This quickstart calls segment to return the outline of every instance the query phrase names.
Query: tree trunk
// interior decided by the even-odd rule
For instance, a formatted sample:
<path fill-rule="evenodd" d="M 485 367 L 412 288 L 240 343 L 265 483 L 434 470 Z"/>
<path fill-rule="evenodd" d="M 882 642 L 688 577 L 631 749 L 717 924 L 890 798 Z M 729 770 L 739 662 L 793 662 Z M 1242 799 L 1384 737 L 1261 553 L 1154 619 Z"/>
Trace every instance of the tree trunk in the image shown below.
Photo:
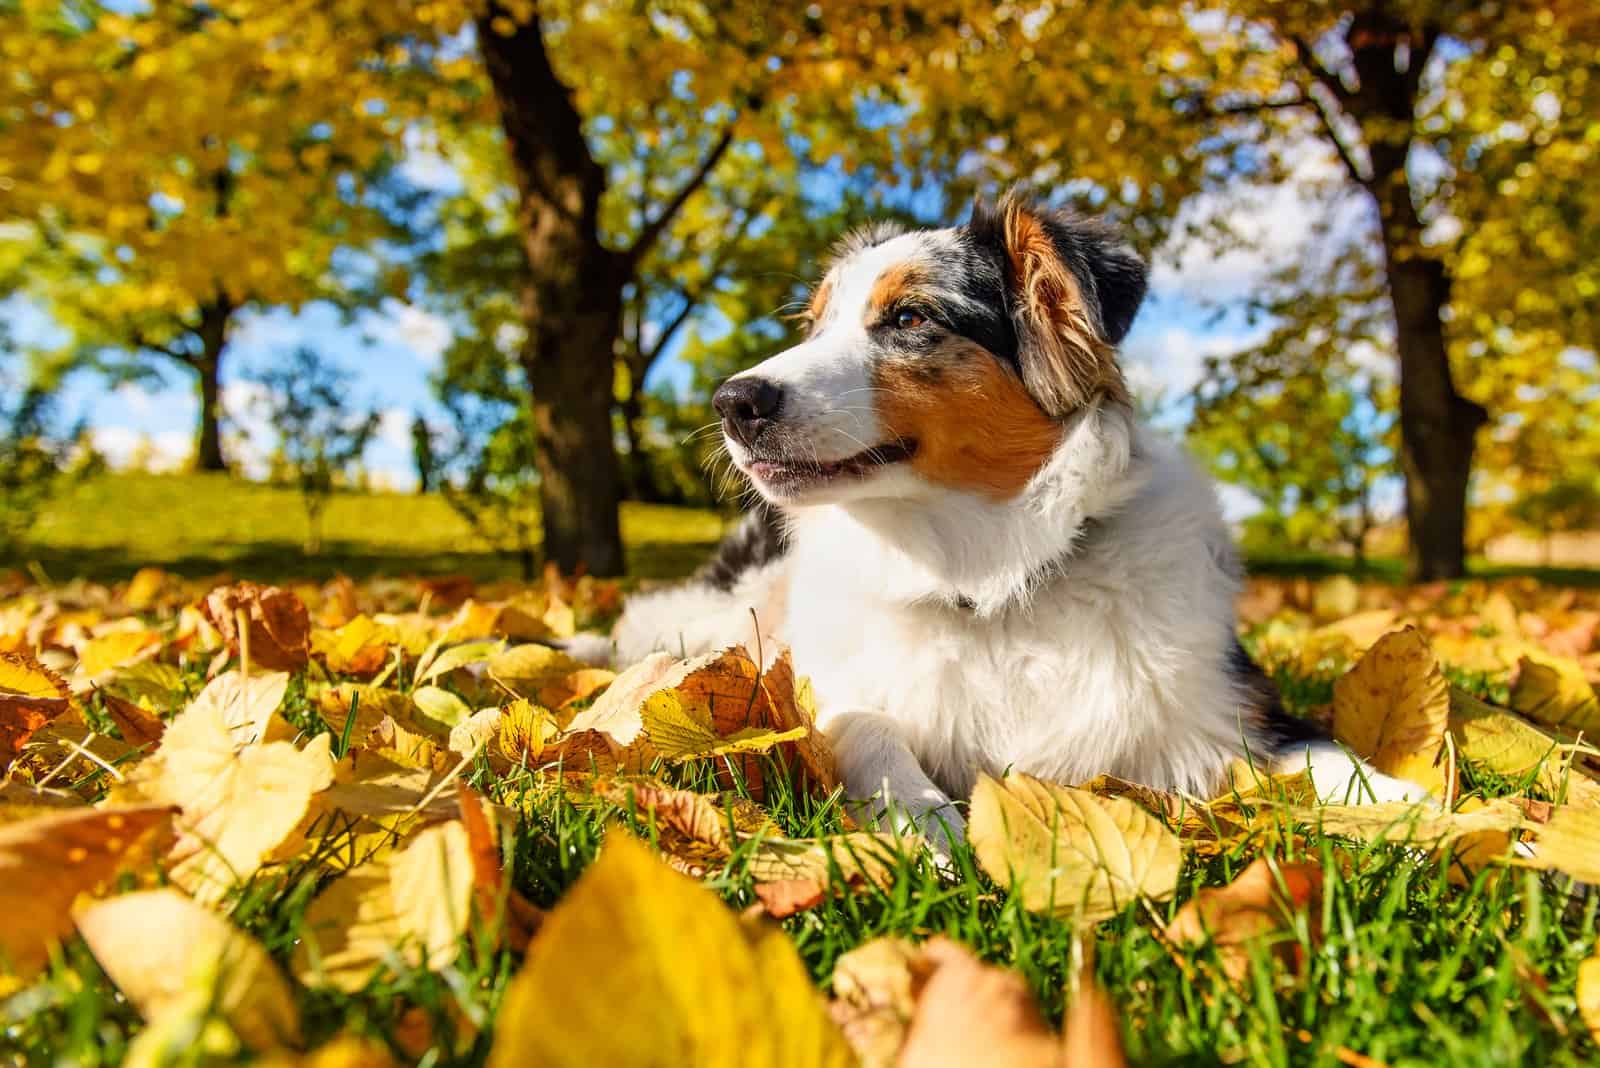
<path fill-rule="evenodd" d="M 642 399 L 637 384 L 637 378 L 634 385 L 618 405 L 628 447 L 627 468 L 627 486 L 630 499 L 651 503 L 661 503 L 666 496 L 656 484 L 648 456 L 644 447 L 642 429 L 644 420 Z"/>
<path fill-rule="evenodd" d="M 221 445 L 220 430 L 222 411 L 220 395 L 220 372 L 233 310 L 232 304 L 224 297 L 218 297 L 201 308 L 201 317 L 196 333 L 200 342 L 200 352 L 190 363 L 198 378 L 200 412 L 194 456 L 194 469 L 204 472 L 224 472 L 228 470 Z"/>
<path fill-rule="evenodd" d="M 477 25 L 478 42 L 498 104 L 520 197 L 518 220 L 530 273 L 520 298 L 528 339 L 521 359 L 532 395 L 536 463 L 539 469 L 545 558 L 570 571 L 581 566 L 593 574 L 617 574 L 624 567 L 618 515 L 620 481 L 612 434 L 614 346 L 620 330 L 624 271 L 621 258 L 599 241 L 598 214 L 605 174 L 590 154 L 569 90 L 557 77 L 546 54 L 538 14 L 519 25 L 507 10 L 492 3 Z M 513 33 L 501 34 L 493 26 L 513 23 Z"/>
<path fill-rule="evenodd" d="M 1405 478 L 1410 576 L 1419 581 L 1454 578 L 1465 574 L 1466 503 L 1476 431 L 1488 420 L 1486 410 L 1457 393 L 1449 362 L 1442 312 L 1450 299 L 1451 282 L 1445 263 L 1422 242 L 1424 227 L 1414 202 L 1407 167 L 1422 73 L 1438 34 L 1428 29 L 1419 34 L 1379 6 L 1355 16 L 1348 39 L 1360 86 L 1343 103 L 1361 124 L 1370 160 L 1370 176 L 1361 180 L 1377 201 L 1400 368 L 1401 467 Z"/>

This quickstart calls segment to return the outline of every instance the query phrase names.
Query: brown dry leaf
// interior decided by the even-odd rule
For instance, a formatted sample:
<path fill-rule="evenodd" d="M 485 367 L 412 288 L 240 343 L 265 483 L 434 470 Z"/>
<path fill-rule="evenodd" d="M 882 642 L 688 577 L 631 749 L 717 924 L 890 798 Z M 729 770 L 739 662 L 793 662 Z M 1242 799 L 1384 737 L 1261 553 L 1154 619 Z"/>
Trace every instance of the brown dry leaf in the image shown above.
<path fill-rule="evenodd" d="M 635 1064 L 738 1065 L 744 1068 L 844 1068 L 854 1062 L 849 1048 L 830 1019 L 795 949 L 780 929 L 745 925 L 710 892 L 661 864 L 644 845 L 622 832 L 609 834 L 598 859 L 552 912 L 503 1001 L 489 1066 L 499 1068 L 536 1064 L 552 1068 Z M 627 1026 L 618 1026 L 617 1006 L 628 1006 Z"/>
<path fill-rule="evenodd" d="M 333 784 L 332 735 L 320 734 L 302 749 L 282 740 L 238 747 L 220 704 L 197 702 L 171 722 L 156 753 L 135 769 L 130 781 L 149 799 L 181 807 L 180 836 L 172 854 L 172 879 L 206 904 L 216 904 L 238 882 L 248 878 L 296 831 L 311 810 L 312 796 Z"/>
<path fill-rule="evenodd" d="M 1600 1045 L 1600 952 L 1583 961 L 1579 966 L 1576 982 L 1576 1000 L 1580 1018 L 1595 1043 Z"/>
<path fill-rule="evenodd" d="M 1123 1046 L 1119 1014 L 1106 992 L 1094 981 L 1090 962 L 1086 960 L 1079 974 L 1077 996 L 1066 1010 L 1063 1021 L 1063 1068 L 1126 1068 L 1127 1060 Z"/>
<path fill-rule="evenodd" d="M 1173 945 L 1196 945 L 1210 941 L 1215 945 L 1225 974 L 1235 982 L 1243 982 L 1251 966 L 1250 944 L 1265 939 L 1269 953 L 1297 975 L 1304 964 L 1304 948 L 1293 935 L 1296 913 L 1308 912 L 1312 941 L 1320 936 L 1319 903 L 1324 872 L 1316 863 L 1271 863 L 1259 857 L 1224 888 L 1203 889 L 1181 908 L 1165 929 L 1163 937 Z"/>
<path fill-rule="evenodd" d="M 169 888 L 124 895 L 92 905 L 77 917 L 78 928 L 99 964 L 152 1026 L 166 1013 L 192 1011 L 197 1002 L 224 1018 L 237 1036 L 252 1049 L 264 1051 L 300 1043 L 300 1018 L 287 981 L 260 944 L 217 915 Z"/>
<path fill-rule="evenodd" d="M 529 902 L 513 886 L 502 866 L 500 840 L 510 832 L 508 821 L 498 818 L 510 814 L 490 806 L 481 795 L 457 781 L 457 799 L 462 825 L 465 831 L 472 865 L 474 894 L 479 916 L 499 923 L 502 917 L 506 943 L 515 952 L 523 952 L 543 922 L 544 912 Z"/>
<path fill-rule="evenodd" d="M 1524 657 L 1519 660 L 1517 677 L 1510 694 L 1511 708 L 1537 722 L 1561 730 L 1573 733 L 1581 732 L 1593 739 L 1600 734 L 1600 699 L 1578 662 L 1552 656 Z"/>
<path fill-rule="evenodd" d="M 6 976 L 26 980 L 45 964 L 50 948 L 71 930 L 70 907 L 79 894 L 92 892 L 138 856 L 144 843 L 169 824 L 174 810 L 165 804 L 114 808 L 71 810 L 0 824 L 0 949 L 0 997 L 5 993 Z"/>
<path fill-rule="evenodd" d="M 926 943 L 912 968 L 916 1008 L 897 1062 L 902 1068 L 1065 1068 L 1060 1040 L 1041 1015 L 1031 991 L 1020 974 L 982 963 L 966 948 L 941 936 Z"/>
<path fill-rule="evenodd" d="M 1382 637 L 1351 670 L 1336 682 L 1334 692 L 1334 735 L 1381 772 L 1421 785 L 1439 798 L 1453 797 L 1453 768 L 1444 744 L 1449 722 L 1449 687 L 1425 636 L 1413 626 Z"/>
<path fill-rule="evenodd" d="M 473 859 L 467 831 L 458 820 L 423 829 L 402 850 L 360 866 L 335 879 L 307 908 L 302 937 L 293 957 L 293 969 L 300 981 L 310 986 L 329 985 L 352 993 L 364 987 L 378 965 L 393 952 L 412 966 L 437 969 L 454 960 L 473 913 Z"/>
<path fill-rule="evenodd" d="M 153 749 L 158 745 L 166 730 L 166 722 L 134 702 L 102 689 L 99 693 L 102 708 L 116 726 L 123 740 L 132 746 Z"/>
<path fill-rule="evenodd" d="M 740 838 L 776 836 L 779 832 L 764 810 L 748 800 L 731 794 L 713 795 L 674 789 L 648 781 L 625 780 L 621 781 L 598 781 L 592 786 L 595 794 L 622 808 L 631 808 L 655 823 L 658 844 L 669 864 L 685 873 L 698 877 L 721 867 L 730 857 Z"/>
<path fill-rule="evenodd" d="M 305 604 L 291 592 L 275 587 L 242 582 L 213 589 L 205 598 L 203 606 L 206 617 L 216 629 L 231 653 L 239 656 L 242 638 L 249 645 L 249 664 L 269 670 L 294 672 L 305 666 L 310 656 L 310 623 Z M 240 635 L 238 617 L 241 609 L 245 615 L 246 632 Z"/>
<path fill-rule="evenodd" d="M 574 730 L 589 729 L 602 731 L 624 746 L 632 745 L 643 731 L 640 709 L 647 698 L 657 690 L 670 687 L 691 661 L 679 662 L 666 653 L 654 653 L 619 674 L 604 693 L 588 708 L 578 713 L 568 726 Z"/>
<path fill-rule="evenodd" d="M 93 679 L 153 656 L 161 649 L 164 641 L 158 632 L 141 628 L 119 628 L 97 636 L 84 643 L 79 649 L 79 670 L 84 678 Z"/>
<path fill-rule="evenodd" d="M 998 781 L 983 774 L 972 794 L 967 835 L 983 868 L 998 884 L 1019 894 L 1026 908 L 1091 925 L 1116 914 L 1140 896 L 1160 901 L 1174 893 L 1182 860 L 1182 845 L 1161 821 L 1127 798 L 1106 798 L 1016 773 Z"/>
<path fill-rule="evenodd" d="M 7 770 L 35 732 L 73 707 L 70 691 L 63 679 L 30 656 L 18 653 L 0 653 L 0 775 Z"/>

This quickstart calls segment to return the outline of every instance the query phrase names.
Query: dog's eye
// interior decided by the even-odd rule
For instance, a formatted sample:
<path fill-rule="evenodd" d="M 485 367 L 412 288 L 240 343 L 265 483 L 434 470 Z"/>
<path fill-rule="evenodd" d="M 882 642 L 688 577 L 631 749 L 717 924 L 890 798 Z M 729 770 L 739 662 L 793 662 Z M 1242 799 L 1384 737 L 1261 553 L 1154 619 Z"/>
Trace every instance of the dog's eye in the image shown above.
<path fill-rule="evenodd" d="M 902 310 L 896 314 L 895 325 L 900 329 L 912 329 L 922 325 L 926 322 L 926 318 L 919 313 L 911 310 Z"/>

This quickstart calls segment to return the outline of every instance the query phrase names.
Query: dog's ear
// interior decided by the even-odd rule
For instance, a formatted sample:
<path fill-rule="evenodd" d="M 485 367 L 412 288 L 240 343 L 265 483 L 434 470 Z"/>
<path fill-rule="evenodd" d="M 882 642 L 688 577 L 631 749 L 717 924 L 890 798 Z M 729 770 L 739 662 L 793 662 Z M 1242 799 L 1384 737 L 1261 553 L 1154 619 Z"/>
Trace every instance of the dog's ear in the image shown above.
<path fill-rule="evenodd" d="M 1009 289 L 1008 298 L 1018 334 L 1018 361 L 1024 383 L 1041 406 L 1052 415 L 1063 415 L 1101 395 L 1125 402 L 1128 394 L 1114 351 L 1129 329 L 1146 290 L 1146 266 L 1137 253 L 1108 226 L 1076 216 L 1039 210 L 1011 193 L 993 211 L 976 204 L 969 228 L 975 240 L 1003 252 Z"/>

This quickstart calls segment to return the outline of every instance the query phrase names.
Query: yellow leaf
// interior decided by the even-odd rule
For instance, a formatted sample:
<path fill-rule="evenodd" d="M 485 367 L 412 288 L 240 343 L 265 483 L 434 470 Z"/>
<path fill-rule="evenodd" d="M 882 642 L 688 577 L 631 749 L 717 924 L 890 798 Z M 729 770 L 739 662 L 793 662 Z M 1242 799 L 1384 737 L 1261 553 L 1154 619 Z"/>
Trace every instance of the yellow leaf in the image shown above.
<path fill-rule="evenodd" d="M 1421 785 L 1440 798 L 1450 797 L 1454 779 L 1443 747 L 1449 721 L 1449 687 L 1422 632 L 1410 627 L 1384 636 L 1334 686 L 1334 735 L 1379 771 Z"/>
<path fill-rule="evenodd" d="M 284 672 L 253 673 L 247 677 L 236 670 L 229 670 L 213 678 L 195 698 L 190 707 L 202 709 L 202 715 L 219 717 L 227 725 L 235 745 L 246 745 L 265 739 L 274 723 L 274 714 L 283 701 L 289 682 L 289 675 Z M 291 733 L 284 723 L 279 733 Z"/>
<path fill-rule="evenodd" d="M 136 630 L 118 630 L 93 638 L 79 649 L 79 667 L 84 677 L 95 678 L 153 655 L 160 650 L 163 641 L 158 633 L 140 628 Z"/>
<path fill-rule="evenodd" d="M 1576 983 L 1576 997 L 1579 1014 L 1593 1041 L 1600 1045 L 1600 953 L 1583 960 L 1579 966 Z"/>
<path fill-rule="evenodd" d="M 598 859 L 551 913 L 505 997 L 489 1062 L 491 1068 L 537 1064 L 552 1068 L 600 1065 L 738 1065 L 742 1068 L 805 1068 L 852 1065 L 853 1058 L 787 937 L 777 927 L 747 927 L 711 893 L 659 863 L 642 844 L 623 833 L 610 834 Z M 628 1026 L 617 1026 L 618 1005 L 628 1005 Z"/>
<path fill-rule="evenodd" d="M 333 784 L 334 769 L 330 734 L 319 734 L 302 750 L 282 740 L 238 748 L 219 704 L 195 704 L 171 722 L 156 753 L 136 769 L 130 781 L 148 798 L 181 807 L 180 836 L 172 855 L 174 881 L 205 903 L 215 904 L 238 882 L 249 877 L 297 829 L 309 811 L 313 795 Z"/>
<path fill-rule="evenodd" d="M 1578 767 L 1569 767 L 1569 758 L 1560 741 L 1515 714 L 1482 701 L 1458 689 L 1451 689 L 1451 730 L 1459 751 L 1465 757 L 1511 779 L 1530 781 L 1549 796 L 1563 800 L 1570 805 L 1600 808 L 1600 785 L 1585 776 Z"/>
<path fill-rule="evenodd" d="M 559 650 L 542 645 L 531 643 L 512 647 L 489 658 L 487 667 L 490 677 L 514 695 L 537 701 L 540 689 L 586 667 L 582 662 L 576 660 Z"/>
<path fill-rule="evenodd" d="M 60 677 L 31 658 L 23 655 L 0 653 L 0 775 L 7 770 L 36 732 L 73 707 L 68 686 Z"/>
<path fill-rule="evenodd" d="M 423 829 L 403 850 L 359 866 L 338 878 L 309 905 L 302 928 L 303 937 L 294 954 L 293 971 L 307 985 L 330 985 L 352 993 L 362 988 L 382 962 L 393 953 L 410 966 L 437 969 L 455 960 L 460 938 L 467 930 L 472 908 L 473 867 L 467 832 L 458 820 Z"/>
<path fill-rule="evenodd" d="M 1140 896 L 1161 900 L 1175 892 L 1182 856 L 1180 842 L 1157 818 L 1126 798 L 1107 798 L 1015 773 L 1000 781 L 981 775 L 971 800 L 967 835 L 984 870 L 999 884 L 1019 894 L 1026 908 L 1091 925 L 1114 915 Z"/>
<path fill-rule="evenodd" d="M 28 979 L 46 963 L 49 948 L 71 930 L 70 908 L 77 895 L 94 890 L 121 869 L 150 834 L 170 822 L 173 810 L 164 804 L 117 808 L 89 809 L 46 815 L 0 826 L 0 948 L 0 975 Z"/>
<path fill-rule="evenodd" d="M 762 752 L 780 743 L 805 737 L 810 729 L 803 725 L 780 731 L 755 727 L 743 728 L 727 736 L 720 736 L 714 728 L 711 707 L 685 701 L 678 691 L 663 690 L 647 699 L 640 712 L 645 732 L 656 751 L 668 759 L 678 761 L 711 757 L 740 752 Z"/>
<path fill-rule="evenodd" d="M 1582 666 L 1575 661 L 1551 656 L 1524 657 L 1519 662 L 1519 673 L 1510 693 L 1510 704 L 1513 709 L 1542 724 L 1573 733 L 1583 732 L 1592 739 L 1600 733 L 1600 699 L 1585 675 Z"/>
<path fill-rule="evenodd" d="M 26 697 L 68 699 L 71 695 L 69 686 L 59 675 L 42 665 L 32 657 L 22 654 L 0 653 L 0 692 Z"/>
<path fill-rule="evenodd" d="M 390 647 L 396 643 L 397 637 L 391 628 L 379 624 L 367 615 L 359 615 L 337 629 L 315 628 L 310 633 L 310 650 L 321 657 L 331 672 L 365 677 L 377 674 L 388 660 Z"/>
<path fill-rule="evenodd" d="M 1546 823 L 1533 825 L 1536 843 L 1532 858 L 1523 862 L 1535 867 L 1558 870 L 1584 883 L 1600 883 L 1600 810 L 1563 806 L 1557 808 Z"/>
<path fill-rule="evenodd" d="M 219 916 L 169 888 L 120 896 L 91 906 L 78 917 L 78 927 L 99 964 L 146 1019 L 152 1023 L 166 1013 L 193 1005 L 197 992 L 249 1047 L 262 1051 L 299 1044 L 300 1020 L 288 983 L 261 945 Z"/>

